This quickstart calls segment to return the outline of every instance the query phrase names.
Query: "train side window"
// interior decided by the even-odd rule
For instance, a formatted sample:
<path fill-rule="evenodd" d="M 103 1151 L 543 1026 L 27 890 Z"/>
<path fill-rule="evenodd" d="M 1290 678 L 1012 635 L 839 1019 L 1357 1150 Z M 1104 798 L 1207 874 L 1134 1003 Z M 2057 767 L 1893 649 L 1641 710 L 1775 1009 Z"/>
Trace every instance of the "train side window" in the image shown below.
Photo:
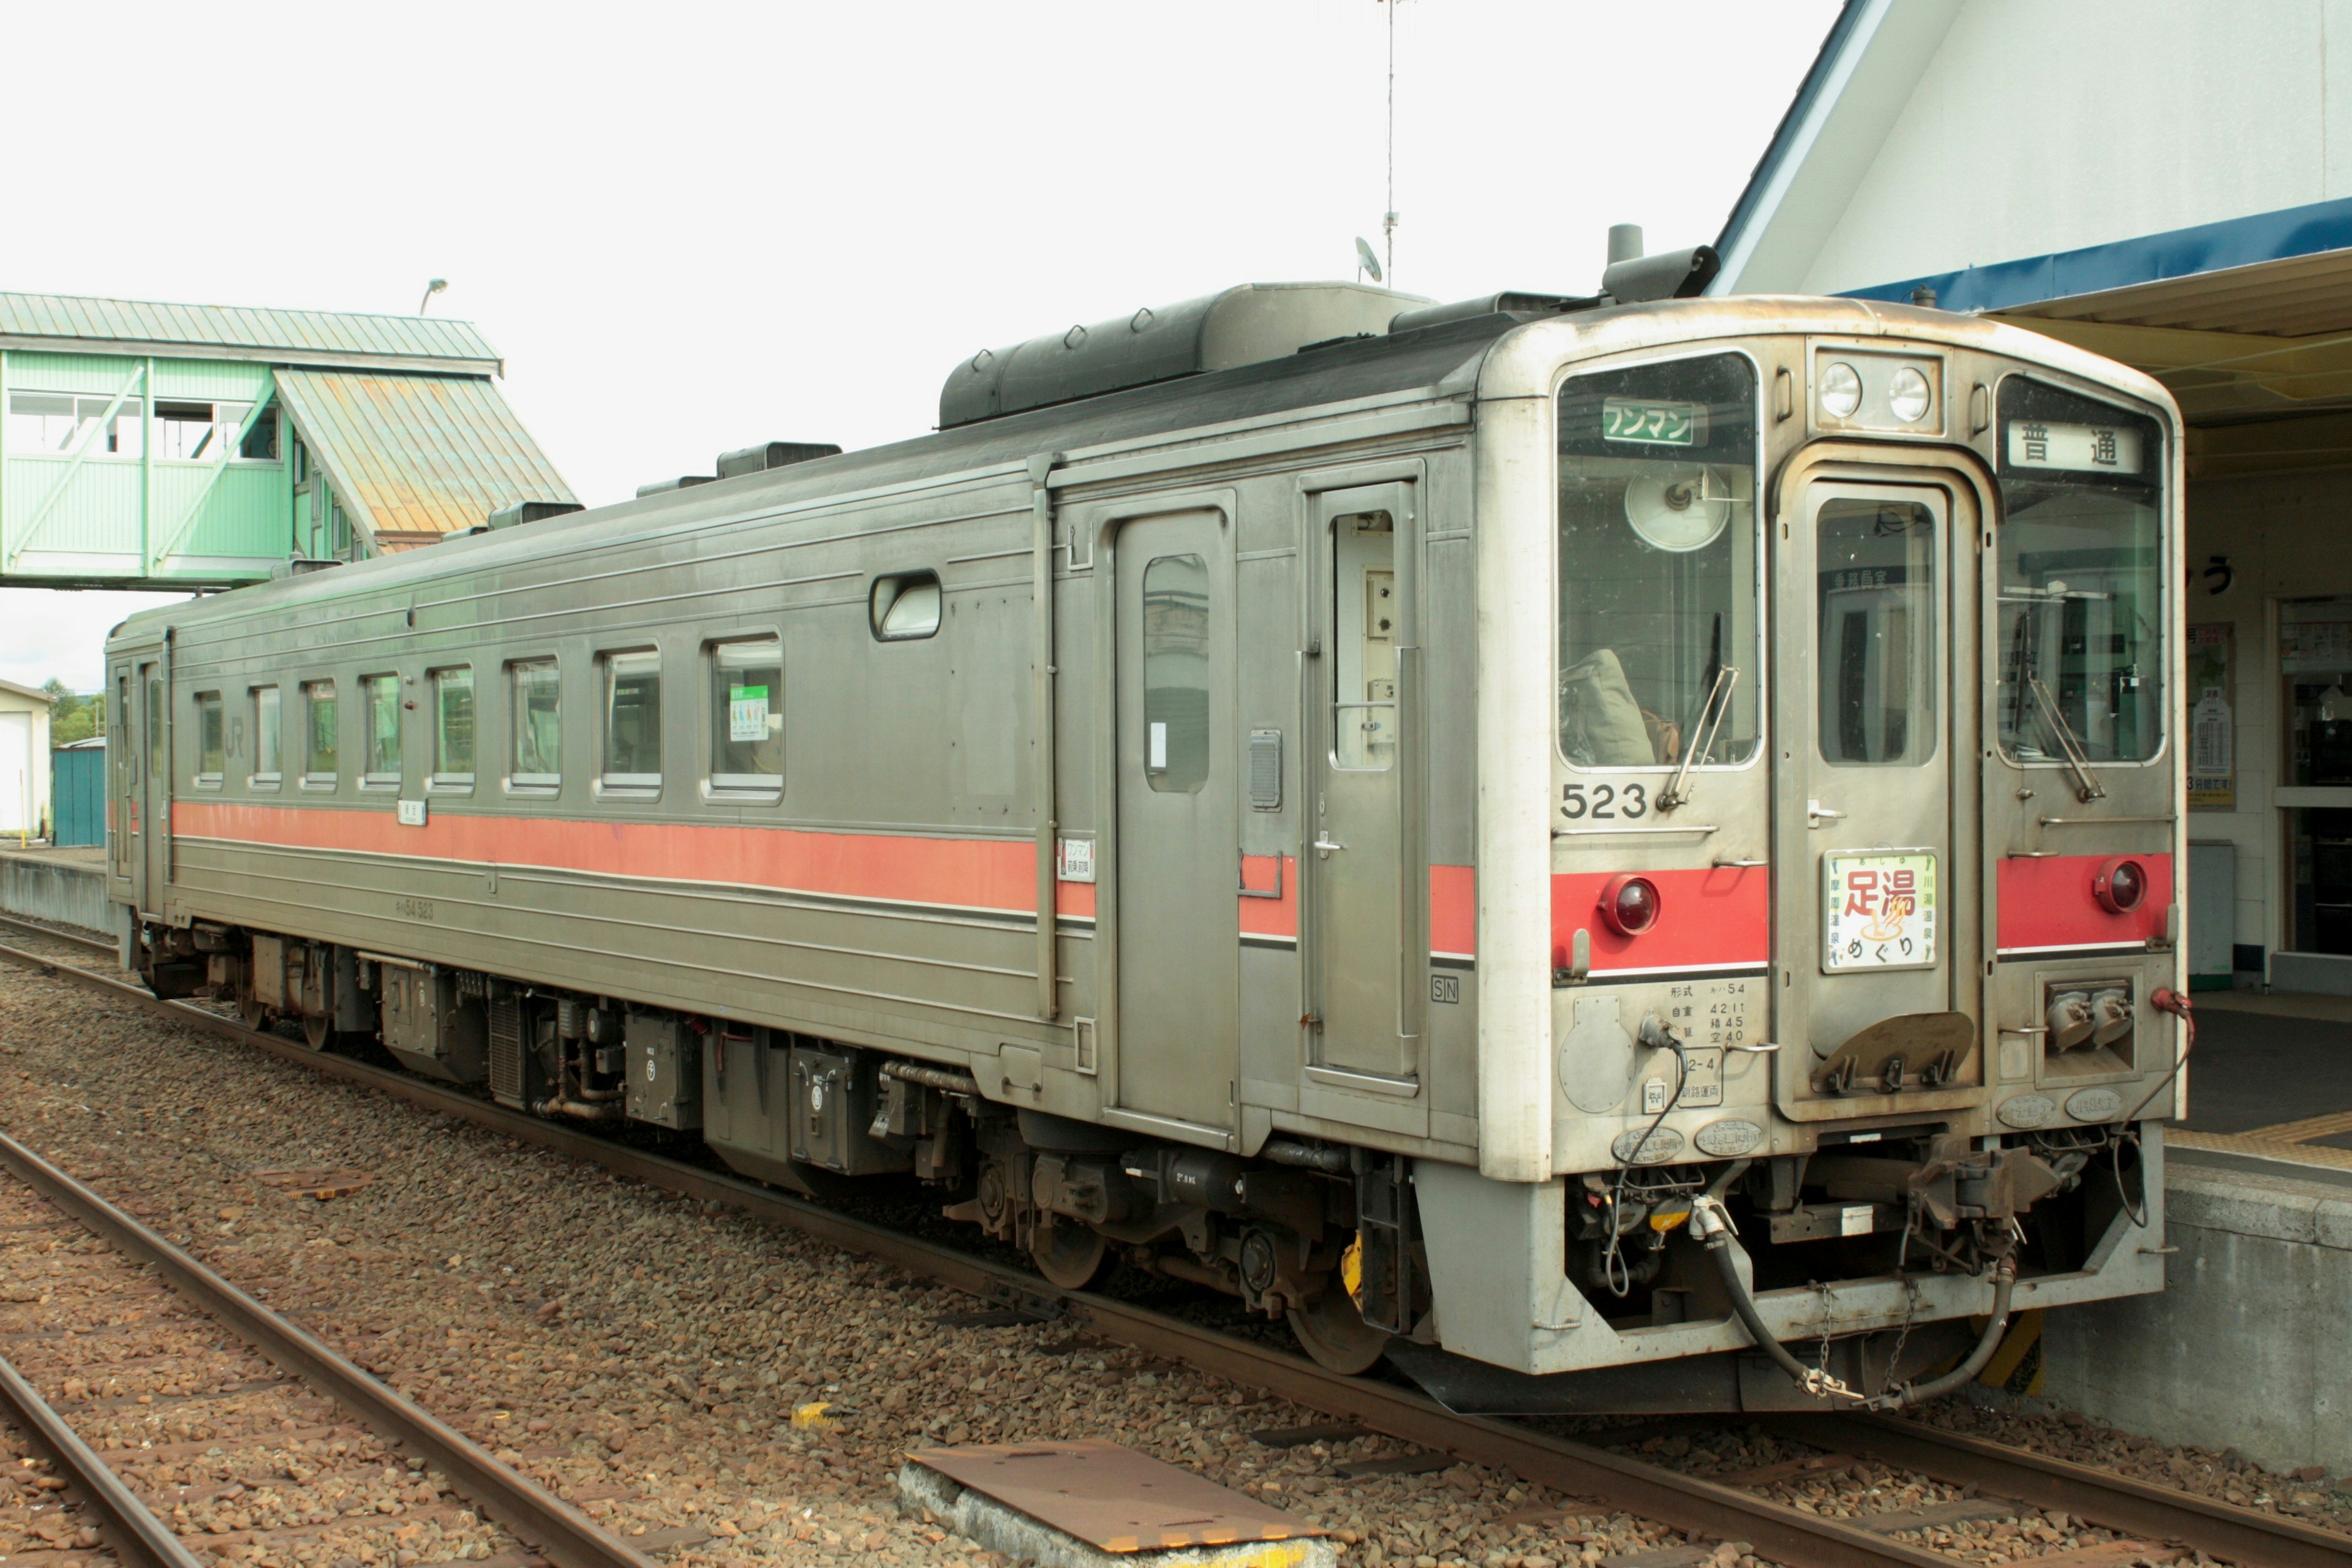
<path fill-rule="evenodd" d="M 400 680 L 396 674 L 362 677 L 366 728 L 362 787 L 398 787 L 402 775 Z"/>
<path fill-rule="evenodd" d="M 434 702 L 434 765 L 429 785 L 436 790 L 470 791 L 475 780 L 476 735 L 474 675 L 470 667 L 434 670 L 431 675 Z"/>
<path fill-rule="evenodd" d="M 560 784 L 561 729 L 560 682 L 557 662 L 550 659 L 517 663 L 509 667 L 512 689 L 513 770 L 509 783 L 516 790 L 551 794 Z"/>
<path fill-rule="evenodd" d="M 658 790 L 661 783 L 661 705 L 659 654 L 646 651 L 604 655 L 603 764 L 599 789 L 633 795 Z"/>
<path fill-rule="evenodd" d="M 196 694 L 194 700 L 198 761 L 194 782 L 199 788 L 218 789 L 222 786 L 226 763 L 225 731 L 222 693 L 215 691 Z"/>
<path fill-rule="evenodd" d="M 877 577 L 870 593 L 869 610 L 872 633 L 877 640 L 912 640 L 929 637 L 939 631 L 942 610 L 941 586 L 935 572 L 917 571 Z"/>
<path fill-rule="evenodd" d="M 772 799 L 782 787 L 783 727 L 781 642 L 776 638 L 713 644 L 710 648 L 709 783 L 714 792 L 754 792 Z"/>
<path fill-rule="evenodd" d="M 275 789 L 279 786 L 282 775 L 281 693 L 278 686 L 254 688 L 251 692 L 255 737 L 254 771 L 248 781 L 250 787 Z"/>
<path fill-rule="evenodd" d="M 332 790 L 338 783 L 338 695 L 333 680 L 306 682 L 302 688 L 305 704 L 305 752 L 302 785 L 308 789 Z"/>

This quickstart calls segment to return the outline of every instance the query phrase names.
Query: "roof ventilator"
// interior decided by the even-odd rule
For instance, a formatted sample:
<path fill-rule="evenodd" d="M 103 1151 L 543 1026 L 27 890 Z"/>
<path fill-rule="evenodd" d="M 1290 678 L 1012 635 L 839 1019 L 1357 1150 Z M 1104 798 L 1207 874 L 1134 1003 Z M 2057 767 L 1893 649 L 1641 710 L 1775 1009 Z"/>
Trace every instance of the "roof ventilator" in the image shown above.
<path fill-rule="evenodd" d="M 842 454 L 843 447 L 834 444 L 772 441 L 724 453 L 716 461 L 717 478 L 725 479 Z"/>
<path fill-rule="evenodd" d="M 1171 306 L 1143 309 L 1108 321 L 1077 325 L 1007 348 L 982 351 L 956 366 L 941 389 L 939 424 L 945 428 L 1157 383 L 1286 358 L 1305 347 L 1384 333 L 1400 309 L 1428 303 L 1419 297 L 1354 283 L 1247 284 Z"/>
<path fill-rule="evenodd" d="M 635 495 L 641 498 L 683 489 L 717 481 L 719 475 L 690 475 L 654 482 L 638 487 Z"/>
<path fill-rule="evenodd" d="M 580 502 L 540 500 L 522 500 L 488 513 L 485 526 L 493 531 L 515 525 L 539 521 L 549 518 L 578 512 L 585 510 Z"/>

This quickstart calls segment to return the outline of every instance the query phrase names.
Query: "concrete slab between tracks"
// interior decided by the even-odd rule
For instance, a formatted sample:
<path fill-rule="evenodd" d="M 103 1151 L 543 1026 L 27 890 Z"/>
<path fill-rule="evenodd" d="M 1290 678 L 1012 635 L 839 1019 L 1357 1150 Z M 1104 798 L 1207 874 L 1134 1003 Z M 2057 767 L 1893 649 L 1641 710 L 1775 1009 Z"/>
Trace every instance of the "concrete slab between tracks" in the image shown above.
<path fill-rule="evenodd" d="M 1293 1524 L 1270 1529 L 1254 1514 L 1278 1521 L 1284 1516 L 1187 1472 L 1174 1472 L 1170 1484 L 1207 1497 L 1207 1506 L 1176 1511 L 1214 1516 L 1182 1521 L 1186 1528 L 1159 1531 L 1149 1521 L 1160 1500 L 1131 1485 L 1095 1497 L 1083 1486 L 1013 1489 L 1015 1500 L 1074 1513 L 1079 1519 L 1133 1513 L 1142 1521 L 1141 1533 L 1084 1538 L 975 1486 L 968 1487 L 923 1461 L 956 1451 L 941 1450 L 910 1456 L 896 1477 L 901 1505 L 937 1521 L 942 1527 L 1016 1562 L 1045 1568 L 1335 1568 L 1336 1546 L 1320 1532 Z M 1031 1444 L 1002 1451 L 1011 1459 L 1052 1459 L 1051 1444 Z M 1139 1455 L 1132 1457 L 1142 1464 L 1163 1468 Z M 1154 1539 L 1181 1544 L 1152 1545 Z"/>
<path fill-rule="evenodd" d="M 2027 1404 L 2075 1411 L 2158 1441 L 2237 1451 L 2272 1471 L 2320 1464 L 2338 1476 L 2352 1470 L 2352 1167 L 2292 1158 L 2256 1141 L 2175 1136 L 2167 1144 L 2167 1289 L 2160 1294 L 2121 1299 L 2048 1312 L 2042 1324 L 2040 1395 Z"/>
<path fill-rule="evenodd" d="M 102 851 L 94 858 L 86 850 L 0 852 L 0 912 L 107 932 L 113 930 L 117 921 L 107 898 Z"/>

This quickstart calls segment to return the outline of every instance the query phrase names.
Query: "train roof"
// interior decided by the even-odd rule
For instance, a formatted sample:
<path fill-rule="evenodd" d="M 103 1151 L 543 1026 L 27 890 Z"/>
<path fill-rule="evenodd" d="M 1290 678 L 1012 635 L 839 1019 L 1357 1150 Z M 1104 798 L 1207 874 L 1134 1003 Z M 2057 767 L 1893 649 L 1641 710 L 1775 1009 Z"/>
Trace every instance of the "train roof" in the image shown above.
<path fill-rule="evenodd" d="M 132 616 L 113 635 L 156 625 L 184 626 L 422 584 L 558 549 L 604 548 L 678 526 L 726 527 L 778 508 L 839 495 L 1021 467 L 1038 455 L 1127 445 L 1312 409 L 1412 395 L 1472 397 L 1482 381 L 1525 381 L 1539 359 L 1556 363 L 1565 338 L 1594 352 L 1762 331 L 1893 333 L 2021 355 L 2104 378 L 2168 408 L 2171 400 L 2147 378 L 2057 342 L 2000 322 L 1878 301 L 1753 296 L 1612 304 L 1570 300 L 1568 310 L 1494 310 L 1396 332 L 1309 345 L 1285 356 L 978 420 L 900 441 L 652 494 L 587 510 L 467 536 L 364 563 L 306 573 Z M 1507 339 L 1519 350 L 1489 358 Z M 1449 307 L 1412 314 L 1445 318 Z"/>

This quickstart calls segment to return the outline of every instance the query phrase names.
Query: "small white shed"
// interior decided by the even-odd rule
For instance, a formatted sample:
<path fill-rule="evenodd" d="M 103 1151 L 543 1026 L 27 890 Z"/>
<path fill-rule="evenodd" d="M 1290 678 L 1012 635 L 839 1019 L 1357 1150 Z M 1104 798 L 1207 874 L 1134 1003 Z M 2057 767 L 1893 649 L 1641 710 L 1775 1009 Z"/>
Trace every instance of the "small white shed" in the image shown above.
<path fill-rule="evenodd" d="M 43 833 L 50 802 L 49 738 L 50 696 L 37 689 L 0 679 L 0 835 L 20 838 Z"/>

